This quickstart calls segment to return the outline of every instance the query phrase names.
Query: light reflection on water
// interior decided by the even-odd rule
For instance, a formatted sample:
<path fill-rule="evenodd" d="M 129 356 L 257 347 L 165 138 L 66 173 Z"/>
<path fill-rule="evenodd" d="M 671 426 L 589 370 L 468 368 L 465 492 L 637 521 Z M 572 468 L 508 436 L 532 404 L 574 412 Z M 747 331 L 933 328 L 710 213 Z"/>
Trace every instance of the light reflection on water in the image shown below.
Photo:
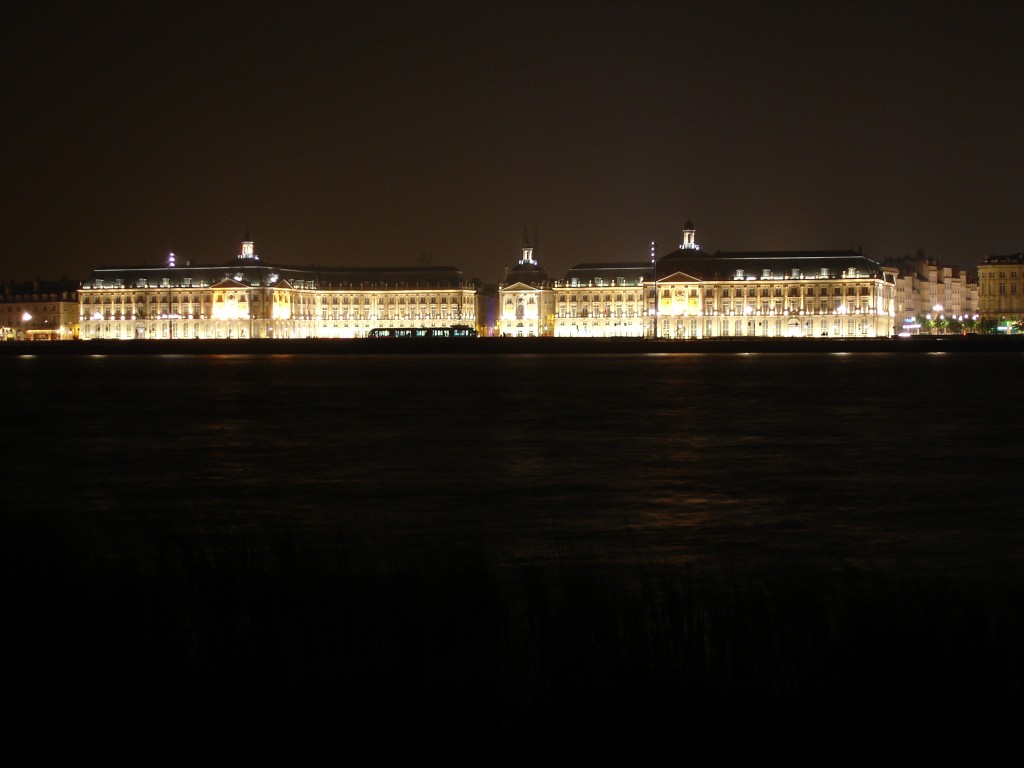
<path fill-rule="evenodd" d="M 5 465 L 12 482 L 5 517 L 10 525 L 102 551 L 135 552 L 143 560 L 169 538 L 219 543 L 242 540 L 257 550 L 283 538 L 308 555 L 411 559 L 468 550 L 499 563 L 658 564 L 797 564 L 931 570 L 963 575 L 1019 565 L 1022 539 L 1013 480 L 1010 398 L 992 397 L 1019 379 L 1023 360 L 1017 356 L 963 355 L 752 355 L 536 356 L 278 356 L 10 358 L 0 360 L 2 400 L 17 408 L 7 427 Z"/>

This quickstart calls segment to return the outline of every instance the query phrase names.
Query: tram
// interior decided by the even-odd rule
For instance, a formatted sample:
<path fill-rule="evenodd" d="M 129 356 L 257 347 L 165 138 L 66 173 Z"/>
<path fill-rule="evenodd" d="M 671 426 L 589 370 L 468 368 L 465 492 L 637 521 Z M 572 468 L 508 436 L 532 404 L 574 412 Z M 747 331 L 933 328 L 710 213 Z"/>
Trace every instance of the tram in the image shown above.
<path fill-rule="evenodd" d="M 467 325 L 453 325 L 453 326 L 429 328 L 403 328 L 385 327 L 371 329 L 368 334 L 368 338 L 470 338 L 478 335 L 475 329 Z"/>

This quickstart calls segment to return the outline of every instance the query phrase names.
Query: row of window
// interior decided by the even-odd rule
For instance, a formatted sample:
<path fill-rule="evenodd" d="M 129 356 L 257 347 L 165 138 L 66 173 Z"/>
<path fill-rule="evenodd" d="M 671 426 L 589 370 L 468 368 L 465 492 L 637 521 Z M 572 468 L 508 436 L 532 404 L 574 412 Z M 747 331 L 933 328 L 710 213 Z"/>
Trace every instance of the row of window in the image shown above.
<path fill-rule="evenodd" d="M 988 297 L 987 305 L 989 310 L 1008 310 L 1016 310 L 1022 307 L 1018 306 L 1024 302 L 1020 302 L 1017 297 L 1012 297 L 1008 300 L 1001 297 L 997 300 L 993 297 Z"/>
<path fill-rule="evenodd" d="M 25 311 L 36 312 L 56 312 L 59 308 L 55 305 L 41 305 L 29 304 L 27 305 L 6 305 L 6 312 L 9 314 L 19 314 Z"/>
<path fill-rule="evenodd" d="M 94 302 L 131 301 L 142 303 L 148 299 L 152 301 L 158 298 L 163 301 L 167 301 L 169 296 L 175 300 L 188 301 L 199 301 L 205 294 L 208 298 L 209 294 L 175 293 L 171 294 L 166 292 L 156 293 L 138 293 L 134 294 L 119 292 L 115 293 L 82 293 L 81 303 L 88 304 L 90 300 Z"/>
<path fill-rule="evenodd" d="M 630 318 L 643 316 L 643 312 L 631 306 L 626 308 L 618 307 L 613 309 L 609 307 L 591 309 L 584 306 L 578 310 L 574 307 L 569 309 L 561 308 L 558 309 L 556 316 L 562 318 L 568 317 L 573 318 L 579 317 L 584 318 L 592 317 L 597 318 L 603 318 L 614 317 L 619 318 L 626 317 Z"/>
<path fill-rule="evenodd" d="M 763 301 L 760 305 L 725 304 L 718 310 L 706 304 L 702 311 L 703 315 L 720 312 L 724 315 L 774 314 L 780 315 L 787 311 L 793 314 L 804 312 L 808 314 L 870 314 L 873 310 L 867 301 L 857 303 L 846 304 L 821 302 L 820 307 L 791 305 L 785 308 L 781 302 L 772 303 Z M 631 307 L 607 307 L 591 309 L 585 306 L 578 310 L 574 308 L 559 308 L 556 313 L 557 318 L 626 318 L 643 317 L 643 312 Z M 878 309 L 877 314 L 887 316 L 885 309 Z"/>
<path fill-rule="evenodd" d="M 427 305 L 448 304 L 448 297 L 442 296 L 439 299 L 434 296 L 428 297 L 422 296 L 417 299 L 416 297 L 408 297 L 400 296 L 397 300 L 392 296 L 386 299 L 383 297 L 378 297 L 377 303 L 382 304 L 397 305 Z M 351 302 L 349 296 L 342 296 L 340 303 L 346 305 L 352 303 L 359 303 L 359 297 L 352 297 Z M 336 296 L 332 296 L 329 302 L 331 304 L 339 304 L 339 298 Z M 321 297 L 321 303 L 328 303 L 328 297 Z M 455 304 L 459 302 L 456 297 L 452 297 L 451 303 Z M 369 297 L 363 297 L 363 303 L 370 303 Z"/>
<path fill-rule="evenodd" d="M 77 302 L 77 296 L 73 293 L 67 294 L 62 297 L 55 294 L 36 295 L 24 294 L 6 294 L 0 293 L 0 304 L 5 304 L 13 302 L 20 303 L 37 304 L 40 302 L 55 302 L 59 301 L 70 302 Z"/>
<path fill-rule="evenodd" d="M 462 313 L 459 308 L 455 307 L 450 311 L 445 309 L 439 312 L 434 311 L 430 312 L 391 311 L 372 315 L 365 313 L 333 310 L 329 312 L 327 308 L 321 308 L 321 319 L 343 320 L 356 319 L 381 319 L 394 320 L 398 319 L 407 320 L 462 319 Z"/>
<path fill-rule="evenodd" d="M 91 297 L 92 302 L 107 303 L 114 301 L 132 301 L 139 303 L 158 300 L 165 301 L 169 298 L 179 301 L 197 301 L 202 298 L 209 299 L 210 293 L 201 294 L 184 292 L 149 294 L 138 293 L 129 294 L 117 293 L 83 294 L 82 303 L 89 304 Z M 295 297 L 297 299 L 315 300 L 324 303 L 339 304 L 339 295 L 328 296 L 321 294 L 314 295 L 276 291 L 275 298 Z M 449 296 L 398 296 L 397 304 L 449 303 Z M 358 296 L 344 295 L 340 299 L 341 304 L 360 303 L 371 303 L 371 295 Z M 253 293 L 246 291 L 239 291 L 238 296 L 253 295 L 256 300 L 263 294 L 259 292 Z M 395 296 L 387 297 L 387 303 L 396 303 Z M 451 296 L 451 303 L 458 303 L 458 297 Z M 378 302 L 385 302 L 385 297 L 378 296 Z M 233 298 L 235 292 L 227 294 Z"/>
<path fill-rule="evenodd" d="M 787 334 L 806 335 L 867 335 L 877 332 L 877 328 L 872 321 L 861 318 L 850 318 L 845 321 L 837 316 L 818 320 L 811 318 L 801 320 L 794 318 L 788 319 L 780 318 L 764 321 L 753 319 L 715 320 L 705 319 L 701 330 L 700 320 L 668 321 L 659 324 L 660 335 L 665 338 L 694 337 L 702 330 L 705 337 L 716 336 L 741 336 L 764 335 L 775 336 Z"/>
<path fill-rule="evenodd" d="M 790 286 L 786 292 L 786 296 L 796 298 L 802 296 L 869 296 L 873 294 L 869 286 L 848 286 L 844 289 L 840 286 L 827 287 L 823 286 L 819 288 L 811 287 Z M 764 297 L 783 297 L 783 287 L 776 286 L 772 288 L 764 287 L 731 288 L 727 287 L 705 289 L 704 296 L 708 298 L 720 297 L 725 298 L 746 296 L 752 298 L 759 296 Z M 678 298 L 699 298 L 698 288 L 679 289 L 664 288 L 661 294 L 663 298 L 670 298 L 674 295 Z M 560 293 L 557 300 L 561 303 L 582 301 L 587 302 L 592 300 L 589 294 L 570 294 Z M 630 302 L 642 300 L 640 294 L 614 294 L 614 302 Z M 603 294 L 604 302 L 613 302 L 613 294 Z M 593 294 L 593 301 L 601 301 L 603 297 L 599 294 Z"/>

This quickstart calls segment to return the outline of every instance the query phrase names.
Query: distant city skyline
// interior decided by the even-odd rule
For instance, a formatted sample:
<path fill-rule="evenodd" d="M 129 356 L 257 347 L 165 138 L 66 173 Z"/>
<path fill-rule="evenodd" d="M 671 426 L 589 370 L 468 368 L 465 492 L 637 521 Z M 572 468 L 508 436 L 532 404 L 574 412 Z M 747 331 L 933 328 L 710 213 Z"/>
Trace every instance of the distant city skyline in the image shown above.
<path fill-rule="evenodd" d="M 990 255 L 1024 251 L 1024 202 L 1016 188 L 1024 170 L 1018 127 L 1024 116 L 1014 23 L 995 7 L 943 9 L 916 3 L 821 7 L 811 3 L 753 4 L 496 3 L 485 6 L 445 2 L 388 6 L 239 8 L 186 4 L 150 9 L 122 3 L 20 5 L 6 15 L 0 56 L 6 112 L 0 199 L 6 223 L 0 242 L 0 279 L 84 278 L 98 265 L 160 263 L 169 251 L 202 264 L 231 260 L 247 227 L 264 259 L 285 265 L 415 265 L 423 255 L 491 283 L 519 258 L 523 226 L 539 235 L 536 257 L 554 275 L 584 261 L 647 260 L 652 240 L 662 255 L 676 247 L 688 217 L 707 251 L 859 249 L 878 262 L 924 250 L 929 258 L 971 269 Z"/>

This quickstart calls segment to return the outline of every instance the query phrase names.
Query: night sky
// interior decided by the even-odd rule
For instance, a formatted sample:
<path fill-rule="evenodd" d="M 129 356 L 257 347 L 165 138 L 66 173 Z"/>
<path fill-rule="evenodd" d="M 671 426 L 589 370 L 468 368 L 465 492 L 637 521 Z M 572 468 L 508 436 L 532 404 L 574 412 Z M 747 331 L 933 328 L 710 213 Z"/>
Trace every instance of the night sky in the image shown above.
<path fill-rule="evenodd" d="M 293 265 L 411 265 L 426 252 L 436 265 L 459 265 L 467 276 L 495 283 L 518 257 L 524 225 L 539 234 L 538 257 L 553 277 L 577 262 L 645 259 L 653 239 L 662 253 L 674 247 L 689 216 L 705 250 L 857 248 L 876 259 L 916 252 L 969 267 L 989 255 L 1024 250 L 1024 66 L 1010 3 L 940 10 L 936 4 L 524 3 L 343 3 L 327 11 L 318 4 L 129 4 L 15 2 L 3 10 L 0 39 L 3 114 L 0 279 L 83 278 L 97 265 L 160 263 L 171 249 L 182 259 L 216 263 L 234 257 L 247 226 L 263 259 Z"/>

